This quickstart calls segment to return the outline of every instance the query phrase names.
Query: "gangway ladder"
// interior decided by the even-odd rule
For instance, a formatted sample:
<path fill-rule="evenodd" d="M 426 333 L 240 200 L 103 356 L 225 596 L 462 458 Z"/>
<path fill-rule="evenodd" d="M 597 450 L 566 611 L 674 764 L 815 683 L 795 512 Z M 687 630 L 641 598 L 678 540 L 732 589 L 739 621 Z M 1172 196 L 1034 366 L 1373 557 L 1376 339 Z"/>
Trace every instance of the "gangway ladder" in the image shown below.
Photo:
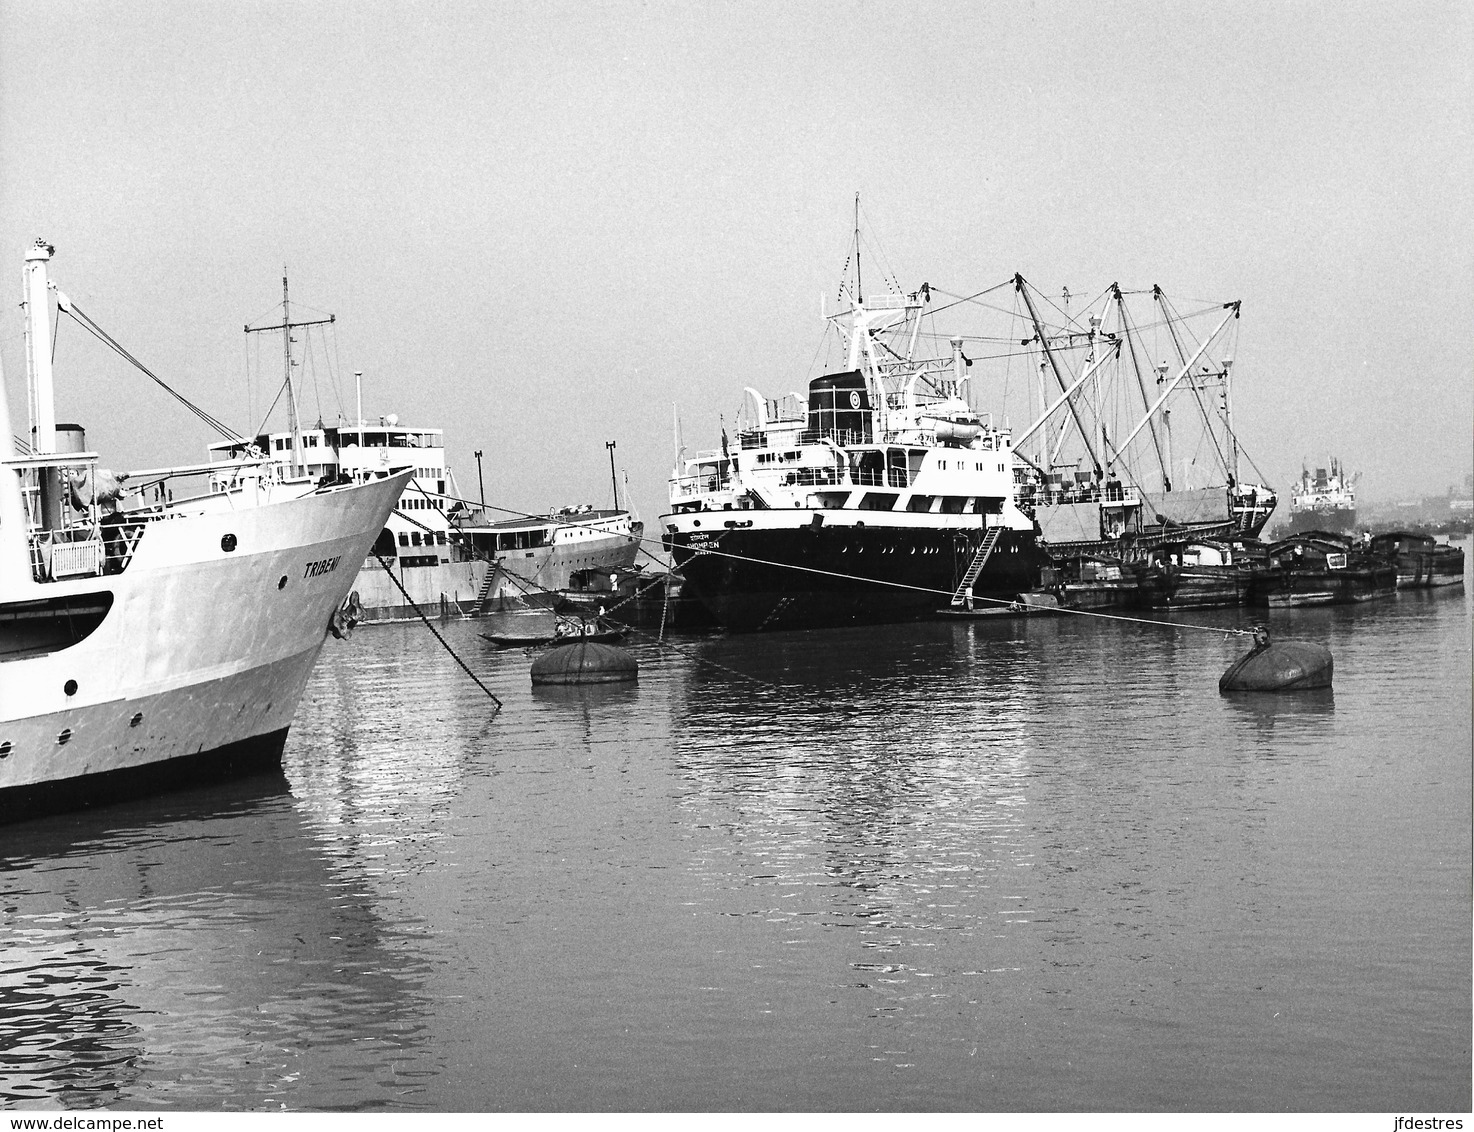
<path fill-rule="evenodd" d="M 993 527 L 986 530 L 973 559 L 951 599 L 951 607 L 967 606 L 970 610 L 972 604 L 972 587 L 984 568 L 995 547 L 1002 532 L 1003 527 Z"/>
<path fill-rule="evenodd" d="M 476 598 L 475 615 L 485 615 L 488 611 L 486 605 L 499 568 L 497 560 L 493 559 L 488 561 L 488 568 Z"/>

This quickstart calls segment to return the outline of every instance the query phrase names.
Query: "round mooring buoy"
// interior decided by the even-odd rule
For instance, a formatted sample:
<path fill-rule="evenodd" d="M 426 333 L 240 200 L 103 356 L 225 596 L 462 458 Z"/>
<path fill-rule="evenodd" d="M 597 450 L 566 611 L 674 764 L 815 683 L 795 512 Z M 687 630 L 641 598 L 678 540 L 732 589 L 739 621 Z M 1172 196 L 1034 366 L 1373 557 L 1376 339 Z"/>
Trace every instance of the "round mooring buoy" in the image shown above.
<path fill-rule="evenodd" d="M 1333 659 L 1330 651 L 1322 646 L 1301 642 L 1271 642 L 1267 630 L 1255 629 L 1256 647 L 1229 667 L 1219 681 L 1220 692 L 1245 691 L 1296 691 L 1331 687 L 1333 674 Z"/>
<path fill-rule="evenodd" d="M 531 666 L 531 678 L 533 685 L 555 684 L 560 685 L 626 682 L 638 680 L 638 666 L 632 655 L 622 648 L 597 642 L 575 640 L 549 649 L 538 657 Z"/>

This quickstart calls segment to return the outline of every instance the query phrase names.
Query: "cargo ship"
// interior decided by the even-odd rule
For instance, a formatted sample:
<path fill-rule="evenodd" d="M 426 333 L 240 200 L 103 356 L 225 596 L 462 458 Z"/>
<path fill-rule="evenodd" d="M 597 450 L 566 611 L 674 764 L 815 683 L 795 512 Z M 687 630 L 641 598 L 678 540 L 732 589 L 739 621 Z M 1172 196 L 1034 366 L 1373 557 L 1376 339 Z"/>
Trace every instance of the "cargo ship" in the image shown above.
<path fill-rule="evenodd" d="M 755 388 L 746 389 L 746 417 L 733 440 L 723 428 L 720 447 L 679 461 L 669 482 L 670 510 L 661 519 L 663 541 L 685 586 L 722 625 L 740 631 L 808 628 L 906 620 L 989 603 L 1012 603 L 1021 592 L 1035 589 L 1046 561 L 1034 523 L 1016 504 L 1016 467 L 1009 429 L 972 408 L 966 396 L 969 366 L 962 338 L 920 328 L 932 315 L 933 287 L 865 293 L 861 282 L 858 222 L 852 273 L 841 286 L 849 308 L 827 320 L 843 342 L 842 365 L 808 381 L 806 393 L 769 400 Z"/>
<path fill-rule="evenodd" d="M 1348 475 L 1340 461 L 1333 457 L 1326 466 L 1317 467 L 1313 470 L 1303 466 L 1301 477 L 1292 489 L 1289 519 L 1284 535 L 1317 531 L 1336 533 L 1352 532 L 1355 528 L 1357 515 L 1356 506 L 1355 483 L 1360 475 Z"/>

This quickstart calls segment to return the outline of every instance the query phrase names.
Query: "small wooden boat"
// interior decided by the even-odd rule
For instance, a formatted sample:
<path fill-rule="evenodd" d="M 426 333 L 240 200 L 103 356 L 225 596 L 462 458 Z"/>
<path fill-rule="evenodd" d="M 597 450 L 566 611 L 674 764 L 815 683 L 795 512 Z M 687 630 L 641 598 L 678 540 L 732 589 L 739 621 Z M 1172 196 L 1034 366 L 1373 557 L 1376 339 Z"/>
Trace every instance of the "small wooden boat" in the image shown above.
<path fill-rule="evenodd" d="M 511 635 L 501 634 L 478 634 L 484 639 L 501 648 L 540 647 L 555 644 L 566 644 L 580 642 L 616 643 L 626 636 L 626 630 L 606 626 L 565 628 L 560 626 L 560 630 L 552 633 Z"/>
<path fill-rule="evenodd" d="M 1247 600 L 1252 572 L 1248 563 L 1237 561 L 1232 544 L 1211 539 L 1197 539 L 1164 544 L 1152 549 L 1141 572 L 1141 603 L 1150 608 L 1210 608 L 1243 605 Z"/>
<path fill-rule="evenodd" d="M 1060 605 L 1066 608 L 1088 610 L 1130 608 L 1136 605 L 1140 597 L 1141 581 L 1132 567 L 1117 558 L 1103 555 L 1081 554 L 1062 559 L 1058 565 L 1058 579 L 1053 588 L 1060 598 Z"/>
<path fill-rule="evenodd" d="M 1029 591 L 1017 594 L 1014 600 L 1006 602 L 1000 600 L 984 601 L 969 609 L 964 606 L 949 607 L 938 610 L 939 615 L 965 619 L 979 619 L 1059 613 L 1060 606 L 1054 594 L 1041 591 Z"/>

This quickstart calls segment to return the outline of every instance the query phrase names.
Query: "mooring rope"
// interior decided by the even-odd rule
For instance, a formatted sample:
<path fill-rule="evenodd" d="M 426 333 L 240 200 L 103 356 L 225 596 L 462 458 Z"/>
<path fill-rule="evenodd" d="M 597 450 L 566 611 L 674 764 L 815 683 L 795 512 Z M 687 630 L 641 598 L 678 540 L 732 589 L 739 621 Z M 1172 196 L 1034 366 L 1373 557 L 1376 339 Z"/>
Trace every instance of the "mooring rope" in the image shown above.
<path fill-rule="evenodd" d="M 952 591 L 834 571 L 787 562 L 768 560 L 711 549 L 703 549 L 695 553 L 725 557 L 748 563 L 792 570 L 849 581 L 930 594 L 950 599 Z M 1170 629 L 1189 629 L 1228 635 L 1253 636 L 1255 630 L 1166 621 L 1057 606 L 1049 611 Z M 497 506 L 487 506 L 486 510 L 495 510 L 523 519 L 540 519 L 558 521 L 555 516 L 534 514 Z M 976 595 L 973 600 L 1006 607 L 1018 605 L 1017 600 Z M 637 542 L 665 548 L 662 540 L 641 536 L 629 535 Z M 471 506 L 480 506 L 473 501 L 447 495 L 443 497 Z M 644 551 L 654 561 L 660 561 L 648 550 Z"/>
<path fill-rule="evenodd" d="M 429 619 L 411 597 L 400 582 L 383 556 L 374 551 L 374 556 L 416 614 L 461 668 L 493 702 L 496 706 L 493 716 L 502 709 L 503 703 L 476 675 L 436 629 Z"/>

